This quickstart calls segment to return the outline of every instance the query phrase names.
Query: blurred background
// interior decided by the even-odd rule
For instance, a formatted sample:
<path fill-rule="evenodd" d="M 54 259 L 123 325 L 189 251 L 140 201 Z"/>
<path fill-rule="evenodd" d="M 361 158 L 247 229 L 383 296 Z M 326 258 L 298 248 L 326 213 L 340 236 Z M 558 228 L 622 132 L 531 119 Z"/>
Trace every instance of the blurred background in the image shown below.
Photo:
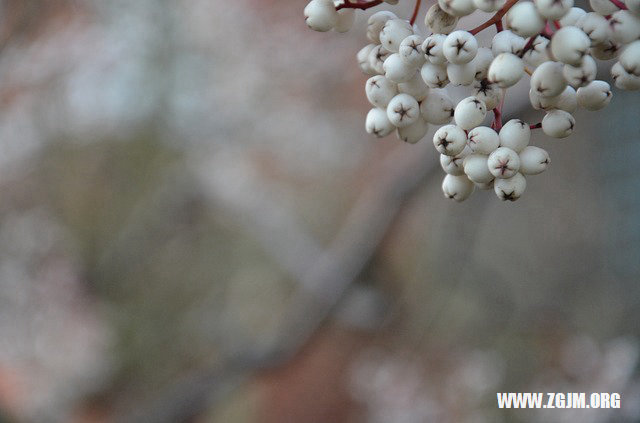
<path fill-rule="evenodd" d="M 640 378 L 638 374 L 640 300 L 640 150 L 637 94 L 617 91 L 608 110 L 577 113 L 577 131 L 567 140 L 552 140 L 535 133 L 533 143 L 551 151 L 552 165 L 545 173 L 529 179 L 527 193 L 516 203 L 501 203 L 492 192 L 477 192 L 462 205 L 443 199 L 440 187 L 443 174 L 429 136 L 418 145 L 405 145 L 392 136 L 377 141 L 363 131 L 368 104 L 354 54 L 366 44 L 364 12 L 349 35 L 308 31 L 301 14 L 306 1 L 242 0 L 0 0 L 0 422 L 319 422 L 640 422 Z M 497 410 L 496 391 L 537 392 L 620 392 L 621 410 Z M 527 111 L 526 83 L 507 94 L 506 116 L 538 122 L 542 114 Z M 403 17 L 411 15 L 412 3 L 404 1 L 388 8 Z"/>

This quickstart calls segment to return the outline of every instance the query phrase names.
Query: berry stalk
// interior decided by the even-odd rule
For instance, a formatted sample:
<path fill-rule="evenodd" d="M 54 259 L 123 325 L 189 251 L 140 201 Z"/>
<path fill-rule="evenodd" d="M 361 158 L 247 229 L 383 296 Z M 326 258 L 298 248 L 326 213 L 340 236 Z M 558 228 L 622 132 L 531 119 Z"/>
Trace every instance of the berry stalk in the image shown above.
<path fill-rule="evenodd" d="M 347 9 L 358 9 L 365 10 L 374 7 L 383 3 L 383 0 L 374 0 L 366 2 L 353 2 L 350 0 L 344 0 L 344 2 L 336 7 L 336 10 Z"/>
<path fill-rule="evenodd" d="M 499 105 L 499 106 L 493 109 L 494 116 L 494 120 L 492 123 L 491 127 L 497 131 L 501 130 L 502 124 L 502 117 L 501 108 L 502 104 Z"/>
<path fill-rule="evenodd" d="M 612 3 L 620 9 L 623 10 L 628 10 L 627 6 L 619 0 L 610 0 L 611 2 Z"/>
<path fill-rule="evenodd" d="M 469 31 L 473 36 L 485 29 L 501 21 L 503 17 L 508 11 L 512 7 L 516 4 L 518 0 L 509 0 L 505 5 L 488 20 L 484 23 L 473 29 Z"/>
<path fill-rule="evenodd" d="M 537 35 L 533 35 L 535 36 L 530 37 L 520 52 L 519 51 L 518 57 L 523 58 L 527 51 L 531 50 L 533 48 L 535 39 L 537 38 Z"/>
<path fill-rule="evenodd" d="M 416 0 L 415 6 L 414 9 L 412 16 L 410 20 L 410 24 L 413 25 L 415 22 L 417 18 L 421 4 L 421 0 Z"/>

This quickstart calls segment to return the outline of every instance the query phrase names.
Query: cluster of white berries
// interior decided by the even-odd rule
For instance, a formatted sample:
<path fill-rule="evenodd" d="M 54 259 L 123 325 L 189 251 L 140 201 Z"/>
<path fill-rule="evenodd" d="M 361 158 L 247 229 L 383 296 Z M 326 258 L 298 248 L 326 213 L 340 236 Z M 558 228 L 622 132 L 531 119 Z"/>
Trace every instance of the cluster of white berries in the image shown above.
<path fill-rule="evenodd" d="M 540 128 L 549 137 L 566 138 L 573 132 L 575 120 L 572 114 L 580 107 L 592 111 L 603 109 L 611 100 L 612 94 L 608 82 L 595 80 L 597 69 L 596 60 L 617 60 L 610 70 L 615 87 L 626 90 L 640 90 L 640 0 L 589 0 L 593 13 L 574 6 L 573 0 L 439 0 L 428 11 L 424 20 L 427 33 L 414 23 L 399 18 L 391 11 L 380 11 L 369 16 L 366 35 L 370 43 L 356 54 L 361 71 L 370 76 L 365 85 L 366 96 L 373 107 L 366 116 L 365 131 L 378 137 L 384 137 L 395 131 L 397 137 L 408 143 L 416 143 L 425 137 L 430 125 L 443 125 L 434 133 L 433 142 L 441 157 L 441 165 L 446 174 L 442 186 L 445 196 L 460 202 L 468 198 L 475 189 L 493 189 L 500 199 L 516 201 L 526 189 L 526 176 L 542 173 L 550 162 L 548 153 L 541 148 L 529 145 L 532 130 Z M 311 0 L 304 11 L 308 27 L 318 31 L 348 31 L 354 22 L 356 9 L 366 9 L 384 2 L 380 0 Z M 529 96 L 532 107 L 546 113 L 540 122 L 533 125 L 515 118 L 502 125 L 501 111 L 506 89 L 518 83 L 526 74 L 530 76 Z M 477 10 L 495 13 L 491 19 L 473 30 L 456 30 L 459 18 Z M 472 95 L 455 104 L 445 90 L 448 85 L 470 87 Z M 498 30 L 489 47 L 479 47 L 475 34 L 493 25 Z M 399 0 L 385 0 L 391 5 Z"/>

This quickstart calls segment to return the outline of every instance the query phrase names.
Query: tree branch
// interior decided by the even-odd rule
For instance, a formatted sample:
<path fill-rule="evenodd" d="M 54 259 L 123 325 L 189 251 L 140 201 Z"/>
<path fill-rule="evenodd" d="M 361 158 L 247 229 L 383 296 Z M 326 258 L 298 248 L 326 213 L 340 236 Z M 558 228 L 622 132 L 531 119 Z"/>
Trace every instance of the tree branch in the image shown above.
<path fill-rule="evenodd" d="M 495 24 L 498 24 L 511 7 L 512 7 L 516 4 L 518 0 L 509 0 L 505 5 L 488 20 L 479 26 L 469 31 L 471 34 L 475 35 L 485 29 Z"/>
<path fill-rule="evenodd" d="M 397 148 L 384 159 L 375 174 L 379 176 L 359 197 L 333 241 L 299 279 L 299 287 L 292 300 L 281 327 L 272 344 L 264 349 L 251 344 L 240 351 L 231 352 L 217 368 L 199 372 L 178 383 L 155 401 L 138 410 L 123 414 L 115 421 L 125 423 L 134 422 L 173 423 L 186 421 L 198 415 L 220 396 L 225 386 L 234 385 L 241 382 L 253 372 L 259 369 L 277 366 L 291 359 L 325 321 L 353 282 L 371 259 L 405 201 L 420 185 L 426 175 L 437 168 L 432 146 L 428 141 L 411 146 L 403 145 Z M 268 231 L 274 238 L 283 235 L 273 228 Z M 255 214 L 239 209 L 242 214 L 255 218 Z M 267 224 L 262 220 L 252 222 L 257 226 Z"/>
<path fill-rule="evenodd" d="M 374 0 L 367 2 L 353 2 L 350 0 L 344 0 L 344 2 L 336 7 L 336 10 L 339 10 L 347 8 L 365 10 L 374 7 L 383 3 L 383 0 Z"/>

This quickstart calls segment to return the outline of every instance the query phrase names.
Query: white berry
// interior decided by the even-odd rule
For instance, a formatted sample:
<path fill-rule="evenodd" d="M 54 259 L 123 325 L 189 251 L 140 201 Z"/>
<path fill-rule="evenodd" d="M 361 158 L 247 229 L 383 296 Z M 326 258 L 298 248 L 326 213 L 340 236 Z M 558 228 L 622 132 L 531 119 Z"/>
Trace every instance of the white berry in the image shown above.
<path fill-rule="evenodd" d="M 636 14 L 636 15 L 640 15 L 640 0 L 625 0 L 625 4 L 630 12 Z"/>
<path fill-rule="evenodd" d="M 537 110 L 544 110 L 557 109 L 564 110 L 572 114 L 577 108 L 577 98 L 576 91 L 572 86 L 567 86 L 563 92 L 559 95 L 554 97 L 541 97 L 533 90 L 529 90 L 529 97 L 533 108 Z"/>
<path fill-rule="evenodd" d="M 616 87 L 625 90 L 636 90 L 640 89 L 640 77 L 630 74 L 623 67 L 620 62 L 616 62 L 612 67 L 610 72 L 613 80 Z"/>
<path fill-rule="evenodd" d="M 577 99 L 579 106 L 587 110 L 594 111 L 599 110 L 607 106 L 612 98 L 612 94 L 610 86 L 606 81 L 596 80 L 586 86 L 582 87 L 577 90 Z"/>
<path fill-rule="evenodd" d="M 575 26 L 577 23 L 587 12 L 583 9 L 579 7 L 572 7 L 559 21 L 561 27 L 568 26 Z"/>
<path fill-rule="evenodd" d="M 562 110 L 552 110 L 547 112 L 542 121 L 542 130 L 547 135 L 556 138 L 564 138 L 569 136 L 573 131 L 575 124 L 575 118 L 569 113 Z"/>
<path fill-rule="evenodd" d="M 589 38 L 591 41 L 591 45 L 594 46 L 602 43 L 611 37 L 609 24 L 606 18 L 599 14 L 594 12 L 590 12 L 578 20 L 575 26 L 579 27 Z"/>
<path fill-rule="evenodd" d="M 459 176 L 464 174 L 463 163 L 464 157 L 460 154 L 455 156 L 451 156 L 440 154 L 440 163 L 443 170 L 448 174 L 452 175 Z"/>
<path fill-rule="evenodd" d="M 532 44 L 532 48 L 531 48 L 525 52 L 522 58 L 528 64 L 534 67 L 538 66 L 545 62 L 550 60 L 547 50 L 549 44 L 549 40 L 541 36 L 536 36 Z"/>
<path fill-rule="evenodd" d="M 496 177 L 489 171 L 488 162 L 488 156 L 483 154 L 477 154 L 473 153 L 464 158 L 463 164 L 464 172 L 470 181 L 477 183 L 487 183 L 491 181 Z"/>
<path fill-rule="evenodd" d="M 610 15 L 616 11 L 619 10 L 617 6 L 608 0 L 588 0 L 591 7 L 595 12 L 604 16 Z"/>
<path fill-rule="evenodd" d="M 595 79 L 597 71 L 597 66 L 595 60 L 590 56 L 585 56 L 583 59 L 581 64 L 577 67 L 566 64 L 563 69 L 563 75 L 568 84 L 575 88 L 581 87 L 586 85 Z"/>
<path fill-rule="evenodd" d="M 474 192 L 474 185 L 465 175 L 457 176 L 448 174 L 445 177 L 442 184 L 442 189 L 445 197 L 460 202 L 465 200 Z"/>
<path fill-rule="evenodd" d="M 305 22 L 311 29 L 322 32 L 329 31 L 334 28 L 338 20 L 338 13 L 332 0 L 311 0 L 305 8 L 304 10 Z"/>
<path fill-rule="evenodd" d="M 488 74 L 488 78 L 492 83 L 496 83 L 500 88 L 507 88 L 516 84 L 524 74 L 524 64 L 521 58 L 511 53 L 501 53 L 493 60 L 489 68 Z"/>
<path fill-rule="evenodd" d="M 510 178 L 516 174 L 520 167 L 520 160 L 518 154 L 510 148 L 504 147 L 500 147 L 489 155 L 488 162 L 489 170 L 494 177 L 501 179 Z"/>
<path fill-rule="evenodd" d="M 425 26 L 429 28 L 434 34 L 448 34 L 454 30 L 458 21 L 458 17 L 449 14 L 442 10 L 438 4 L 434 4 L 429 8 L 425 17 Z"/>
<path fill-rule="evenodd" d="M 537 9 L 533 3 L 529 1 L 522 1 L 517 3 L 507 12 L 505 20 L 507 28 L 511 29 L 515 33 L 524 37 L 529 37 L 537 34 L 541 32 L 545 25 L 545 21 L 542 16 L 538 13 Z"/>
<path fill-rule="evenodd" d="M 520 160 L 520 172 L 525 175 L 534 175 L 542 173 L 548 167 L 550 160 L 548 152 L 541 148 L 534 146 L 528 146 L 519 153 Z"/>
<path fill-rule="evenodd" d="M 380 11 L 371 15 L 368 20 L 367 33 L 367 37 L 372 43 L 379 44 L 380 42 L 379 35 L 382 29 L 388 20 L 393 19 L 397 19 L 397 16 L 393 13 L 389 11 Z"/>
<path fill-rule="evenodd" d="M 583 57 L 588 53 L 591 46 L 591 41 L 587 35 L 579 28 L 574 26 L 566 26 L 558 30 L 553 36 L 551 43 L 551 50 L 554 57 L 561 62 L 575 66 L 580 65 Z"/>
<path fill-rule="evenodd" d="M 424 38 L 418 35 L 410 35 L 401 42 L 399 48 L 399 54 L 401 59 L 407 64 L 414 67 L 417 67 L 423 64 L 426 60 L 422 46 Z"/>
<path fill-rule="evenodd" d="M 438 91 L 430 91 L 425 100 L 420 105 L 420 110 L 422 115 L 426 121 L 433 124 L 440 125 L 448 123 L 452 120 L 454 112 L 453 109 L 453 101 L 445 94 Z"/>
<path fill-rule="evenodd" d="M 620 63 L 627 73 L 632 74 L 630 75 L 640 76 L 640 39 L 627 45 L 624 50 L 621 54 L 619 58 Z"/>
<path fill-rule="evenodd" d="M 476 38 L 469 32 L 459 30 L 461 31 L 455 31 L 448 35 L 443 44 L 443 54 L 449 62 L 456 64 L 461 64 L 471 62 L 477 53 L 478 45 Z"/>
<path fill-rule="evenodd" d="M 393 53 L 387 57 L 383 64 L 383 68 L 386 78 L 395 83 L 408 82 L 416 73 L 417 67 L 410 65 L 403 61 L 398 53 Z"/>
<path fill-rule="evenodd" d="M 397 127 L 405 127 L 410 125 L 417 121 L 420 117 L 420 111 L 418 103 L 414 98 L 407 94 L 402 93 L 397 95 L 391 99 L 387 107 L 387 115 L 391 123 Z"/>
<path fill-rule="evenodd" d="M 475 153 L 488 155 L 498 148 L 500 144 L 499 134 L 491 128 L 484 126 L 477 126 L 477 127 L 468 132 L 468 139 L 467 143 L 471 150 Z"/>
<path fill-rule="evenodd" d="M 539 14 L 545 18 L 553 20 L 557 20 L 565 16 L 572 7 L 575 1 L 571 0 L 534 0 L 536 6 Z"/>
<path fill-rule="evenodd" d="M 499 132 L 500 146 L 509 148 L 517 153 L 523 150 L 529 143 L 531 135 L 531 131 L 529 125 L 524 121 L 517 119 L 513 119 L 505 123 Z"/>
<path fill-rule="evenodd" d="M 454 118 L 456 125 L 465 130 L 469 130 L 474 128 L 482 123 L 487 113 L 486 106 L 482 101 L 473 96 L 464 99 L 459 102 L 455 109 Z"/>
<path fill-rule="evenodd" d="M 386 108 L 389 102 L 398 92 L 396 85 L 384 76 L 380 75 L 376 75 L 368 79 L 365 86 L 366 97 L 372 105 L 382 108 Z"/>
<path fill-rule="evenodd" d="M 421 102 L 426 98 L 429 93 L 429 88 L 424 82 L 420 74 L 421 73 L 416 72 L 413 78 L 409 81 L 397 84 L 397 89 L 399 93 L 405 93 L 410 95 L 416 99 L 416 101 Z"/>
<path fill-rule="evenodd" d="M 594 57 L 599 60 L 610 60 L 618 56 L 620 52 L 621 48 L 620 44 L 610 39 L 609 39 L 604 42 L 600 44 L 593 46 L 590 51 L 590 54 Z"/>
<path fill-rule="evenodd" d="M 505 201 L 515 201 L 521 197 L 526 188 L 526 178 L 520 173 L 516 173 L 513 177 L 506 179 L 496 179 L 494 183 L 494 190 L 499 199 Z"/>
<path fill-rule="evenodd" d="M 426 134 L 428 130 L 428 123 L 420 116 L 414 123 L 408 126 L 399 128 L 397 130 L 397 134 L 398 138 L 407 143 L 414 144 L 423 139 Z"/>
<path fill-rule="evenodd" d="M 449 82 L 446 67 L 443 65 L 439 65 L 428 62 L 422 66 L 420 73 L 423 80 L 429 88 L 442 88 L 446 86 Z"/>
<path fill-rule="evenodd" d="M 371 75 L 375 75 L 376 73 L 375 68 L 374 70 L 369 61 L 369 56 L 371 52 L 376 46 L 375 44 L 368 44 L 359 51 L 356 56 L 357 61 L 360 68 L 364 74 Z"/>
<path fill-rule="evenodd" d="M 487 110 L 491 110 L 497 107 L 500 101 L 501 92 L 497 84 L 493 84 L 485 80 L 475 82 L 474 87 L 474 94 L 477 98 L 485 103 Z"/>
<path fill-rule="evenodd" d="M 610 29 L 612 38 L 617 41 L 624 44 L 629 43 L 640 38 L 640 17 L 626 10 L 619 10 L 611 15 L 609 22 Z"/>
<path fill-rule="evenodd" d="M 488 48 L 480 47 L 474 59 L 470 62 L 475 68 L 474 78 L 479 81 L 483 79 L 487 78 L 488 70 L 494 58 L 492 51 Z"/>
<path fill-rule="evenodd" d="M 507 53 L 519 54 L 524 47 L 527 41 L 522 37 L 509 30 L 504 30 L 497 33 L 492 40 L 491 45 L 491 50 L 494 56 L 497 56 L 502 53 L 509 52 Z"/>
<path fill-rule="evenodd" d="M 562 63 L 554 62 L 545 62 L 536 68 L 531 77 L 530 83 L 533 90 L 541 97 L 554 97 L 561 94 L 566 87 L 567 83 L 562 73 L 563 69 Z"/>
<path fill-rule="evenodd" d="M 475 10 L 475 6 L 472 0 L 438 0 L 438 4 L 442 10 L 449 14 L 454 16 L 459 17 L 465 16 L 471 14 Z"/>
<path fill-rule="evenodd" d="M 455 156 L 461 153 L 465 149 L 467 137 L 463 129 L 455 125 L 445 125 L 438 129 L 434 135 L 433 140 L 434 145 L 439 153 L 451 156 Z"/>
<path fill-rule="evenodd" d="M 413 35 L 413 31 L 408 22 L 400 19 L 388 19 L 386 22 L 379 35 L 380 42 L 386 49 L 394 53 L 399 51 L 399 46 L 404 39 L 410 35 Z"/>
<path fill-rule="evenodd" d="M 366 132 L 380 138 L 388 135 L 396 128 L 389 120 L 385 109 L 378 108 L 372 108 L 368 113 L 366 118 L 365 125 Z"/>
<path fill-rule="evenodd" d="M 424 53 L 425 57 L 430 63 L 437 64 L 445 64 L 447 60 L 444 55 L 442 50 L 446 35 L 440 34 L 433 34 L 426 38 L 422 46 Z"/>
<path fill-rule="evenodd" d="M 449 63 L 446 68 L 447 72 L 447 77 L 451 84 L 455 86 L 465 85 L 463 86 L 471 85 L 475 81 L 475 77 L 476 69 L 473 62 L 462 64 L 457 64 Z"/>
<path fill-rule="evenodd" d="M 376 74 L 384 74 L 384 67 L 383 69 L 384 61 L 392 54 L 381 45 L 376 45 L 371 51 L 369 55 L 369 64 Z"/>

